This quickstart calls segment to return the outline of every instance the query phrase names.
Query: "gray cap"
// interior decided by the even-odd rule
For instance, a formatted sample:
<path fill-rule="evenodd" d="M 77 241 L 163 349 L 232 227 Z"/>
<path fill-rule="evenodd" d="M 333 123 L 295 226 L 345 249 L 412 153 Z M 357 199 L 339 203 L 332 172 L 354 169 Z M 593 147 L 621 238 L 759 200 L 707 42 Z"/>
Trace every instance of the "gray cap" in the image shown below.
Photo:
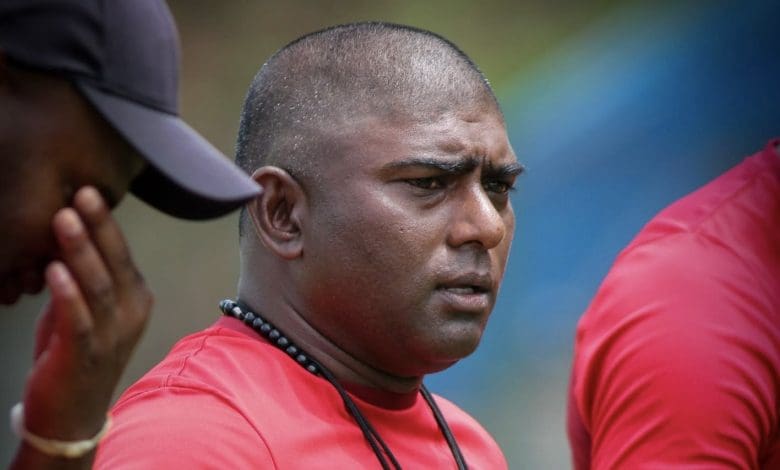
<path fill-rule="evenodd" d="M 261 189 L 240 169 L 178 117 L 178 87 L 179 43 L 174 21 L 166 4 L 161 0 L 0 0 L 0 51 L 22 65 L 63 76 L 73 82 L 83 95 L 116 130 L 148 161 L 149 165 L 131 184 L 131 192 L 149 204 L 173 216 L 191 219 L 203 219 L 223 215 L 259 194 Z"/>

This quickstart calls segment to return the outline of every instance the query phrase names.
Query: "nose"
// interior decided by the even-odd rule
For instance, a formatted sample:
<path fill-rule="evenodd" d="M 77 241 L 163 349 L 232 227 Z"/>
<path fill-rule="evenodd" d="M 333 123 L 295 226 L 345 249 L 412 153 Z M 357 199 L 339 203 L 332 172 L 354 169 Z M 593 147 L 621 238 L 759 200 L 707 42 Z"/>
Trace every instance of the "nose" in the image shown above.
<path fill-rule="evenodd" d="M 478 187 L 467 189 L 460 200 L 454 203 L 452 219 L 448 236 L 448 244 L 453 247 L 458 247 L 469 244 L 476 243 L 487 249 L 491 249 L 497 246 L 507 234 L 507 222 L 481 185 L 474 185 Z M 511 206 L 506 209 L 511 211 Z"/>

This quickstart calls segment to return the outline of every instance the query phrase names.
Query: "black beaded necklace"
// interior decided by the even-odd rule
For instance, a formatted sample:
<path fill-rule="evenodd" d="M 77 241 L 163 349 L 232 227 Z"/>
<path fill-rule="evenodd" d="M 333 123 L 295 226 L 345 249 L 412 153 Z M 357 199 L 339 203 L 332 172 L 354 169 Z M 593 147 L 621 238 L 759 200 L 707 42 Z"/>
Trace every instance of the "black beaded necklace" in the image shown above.
<path fill-rule="evenodd" d="M 402 469 L 392 452 L 375 429 L 365 417 L 344 388 L 336 379 L 330 371 L 300 348 L 292 343 L 286 336 L 270 323 L 238 302 L 230 299 L 220 301 L 219 307 L 225 315 L 238 319 L 266 338 L 269 342 L 285 352 L 294 360 L 312 374 L 321 376 L 334 386 L 342 399 L 346 407 L 357 423 L 384 470 L 390 470 L 391 466 L 397 470 Z M 459 470 L 467 469 L 466 463 L 453 434 L 431 394 L 423 384 L 420 391 L 430 408 L 443 435 L 451 450 Z"/>

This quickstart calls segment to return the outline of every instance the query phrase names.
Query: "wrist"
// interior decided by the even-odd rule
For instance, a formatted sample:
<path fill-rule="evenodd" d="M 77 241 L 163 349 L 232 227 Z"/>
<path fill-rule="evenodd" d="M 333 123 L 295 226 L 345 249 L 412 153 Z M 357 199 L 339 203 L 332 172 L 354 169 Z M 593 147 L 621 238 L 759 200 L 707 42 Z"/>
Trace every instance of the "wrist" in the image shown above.
<path fill-rule="evenodd" d="M 73 440 L 50 439 L 34 434 L 25 427 L 24 412 L 24 405 L 18 402 L 11 410 L 11 427 L 15 434 L 31 447 L 44 454 L 55 457 L 78 458 L 87 454 L 94 450 L 102 439 L 109 431 L 111 424 L 111 419 L 110 415 L 106 415 L 106 419 L 101 429 L 92 437 L 87 439 Z"/>

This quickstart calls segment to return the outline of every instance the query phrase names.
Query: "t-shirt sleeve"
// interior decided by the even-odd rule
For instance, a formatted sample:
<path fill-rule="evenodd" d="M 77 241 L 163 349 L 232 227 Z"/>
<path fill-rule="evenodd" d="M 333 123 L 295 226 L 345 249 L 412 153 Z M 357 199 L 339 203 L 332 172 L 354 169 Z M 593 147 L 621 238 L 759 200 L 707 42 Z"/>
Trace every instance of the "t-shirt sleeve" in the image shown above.
<path fill-rule="evenodd" d="M 569 428 L 577 462 L 578 445 L 591 445 L 578 456 L 589 455 L 591 469 L 694 468 L 759 468 L 761 452 L 769 445 L 777 426 L 778 327 L 761 289 L 756 289 L 753 274 L 731 253 L 697 235 L 685 233 L 636 247 L 619 258 L 578 327 L 571 394 L 572 398 Z M 581 439 L 581 429 L 587 430 L 589 441 Z"/>
<path fill-rule="evenodd" d="M 182 468 L 195 469 L 256 468 L 276 468 L 271 455 L 259 433 L 228 400 L 209 390 L 193 386 L 183 386 L 175 385 L 142 392 L 122 399 L 112 411 L 113 425 L 109 434 L 99 446 L 94 469 Z"/>

